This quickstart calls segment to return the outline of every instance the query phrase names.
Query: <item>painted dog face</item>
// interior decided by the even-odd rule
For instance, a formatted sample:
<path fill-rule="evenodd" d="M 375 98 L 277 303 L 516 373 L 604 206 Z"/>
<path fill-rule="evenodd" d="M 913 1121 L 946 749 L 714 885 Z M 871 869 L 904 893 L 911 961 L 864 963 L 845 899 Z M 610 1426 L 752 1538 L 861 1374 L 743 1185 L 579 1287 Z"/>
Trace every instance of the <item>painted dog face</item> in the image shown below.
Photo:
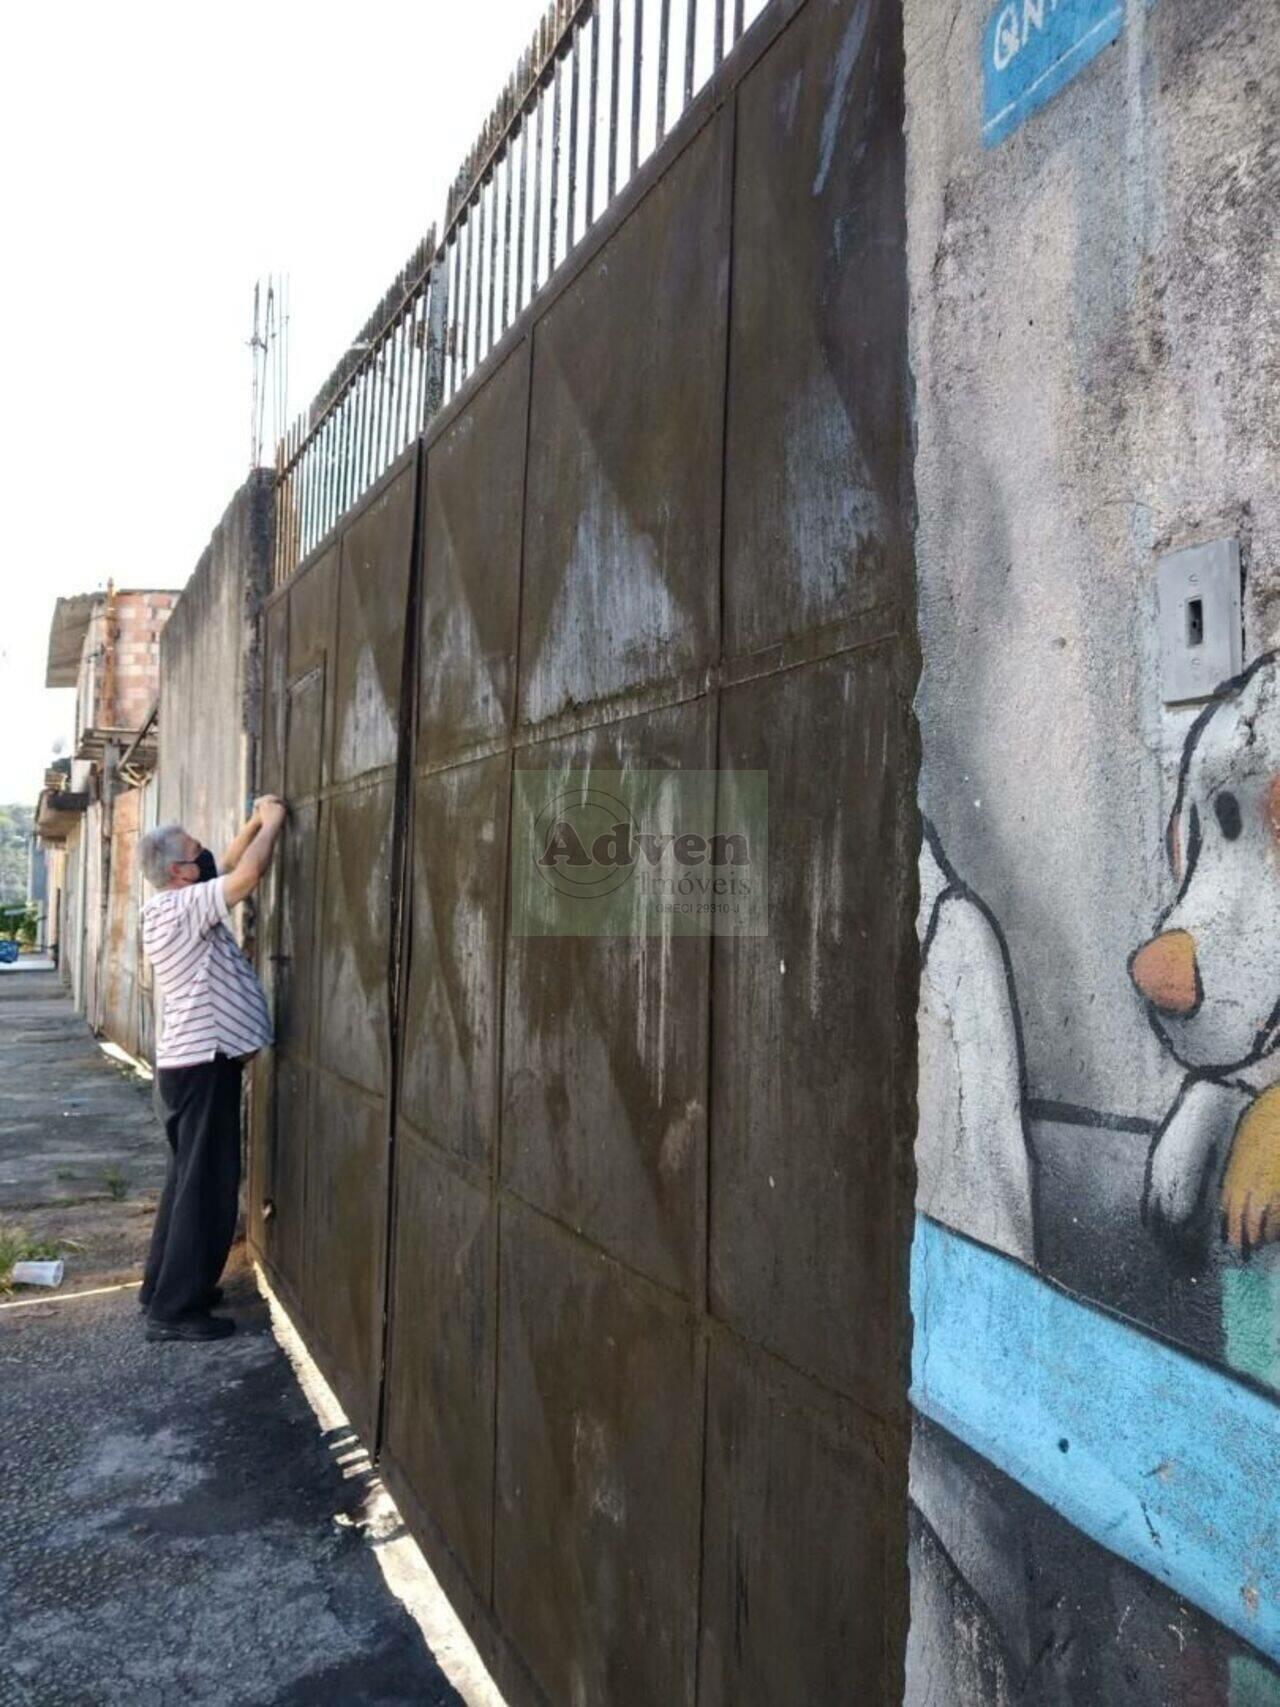
<path fill-rule="evenodd" d="M 1129 965 L 1131 978 L 1146 998 L 1153 1023 L 1177 1059 L 1192 1070 L 1226 1073 L 1252 1064 L 1274 1047 L 1280 1022 L 1280 666 L 1270 653 L 1238 679 L 1229 695 L 1206 709 L 1189 733 L 1183 755 L 1178 791 L 1167 833 L 1167 852 L 1179 891 L 1157 934 L 1133 953 Z"/>

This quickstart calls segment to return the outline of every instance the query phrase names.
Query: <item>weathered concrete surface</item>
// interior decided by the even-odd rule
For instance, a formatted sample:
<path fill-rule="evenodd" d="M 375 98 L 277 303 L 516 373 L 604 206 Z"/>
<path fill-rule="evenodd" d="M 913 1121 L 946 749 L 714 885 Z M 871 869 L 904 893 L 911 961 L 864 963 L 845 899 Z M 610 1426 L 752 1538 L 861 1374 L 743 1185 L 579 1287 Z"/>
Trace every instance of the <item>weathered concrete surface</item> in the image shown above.
<path fill-rule="evenodd" d="M 1245 573 L 1246 659 L 1277 644 L 1280 591 L 1280 412 L 1275 408 L 1280 287 L 1273 259 L 1280 236 L 1280 28 L 1269 0 L 1166 0 L 1130 3 L 1124 35 L 1005 143 L 986 151 L 980 143 L 982 35 L 992 4 L 906 5 L 912 351 L 917 390 L 922 799 L 952 866 L 1002 921 L 1018 985 L 1032 1094 L 1133 1116 L 1160 1116 L 1181 1078 L 1132 994 L 1125 961 L 1172 895 L 1162 841 L 1184 738 L 1197 708 L 1163 708 L 1158 673 L 1154 564 L 1159 553 L 1228 534 L 1241 540 Z"/>
<path fill-rule="evenodd" d="M 144 1022 L 142 994 L 145 989 L 147 1014 L 151 1008 L 150 969 L 142 956 L 139 912 L 150 892 L 143 883 L 136 849 L 153 783 L 146 788 L 123 788 L 112 797 L 109 819 L 109 878 L 105 910 L 98 916 L 102 939 L 97 1011 L 87 1016 L 95 1029 L 134 1056 L 142 1056 L 144 1034 L 150 1031 L 149 1017 Z M 148 1036 L 147 1058 L 154 1055 Z"/>
<path fill-rule="evenodd" d="M 1221 1237 L 1224 1168 L 1242 1106 L 1276 1079 L 1276 845 L 1263 803 L 1274 782 L 1275 665 L 1262 665 L 1252 696 L 1225 701 L 1194 764 L 1188 738 L 1200 706 L 1165 704 L 1158 643 L 1156 566 L 1162 554 L 1226 536 L 1241 547 L 1244 661 L 1257 662 L 1280 638 L 1280 415 L 1275 357 L 1280 316 L 1280 12 L 1265 0 L 1126 0 L 1122 6 L 905 0 L 908 254 L 916 406 L 922 804 L 934 832 L 922 863 L 919 1177 L 923 1212 L 1042 1274 L 1024 1297 L 1074 1296 L 1069 1331 L 1044 1333 L 1035 1431 L 989 1394 L 992 1348 L 1017 1358 L 988 1297 L 971 1288 L 973 1380 L 1000 1426 L 980 1437 L 964 1415 L 930 1413 L 937 1290 L 915 1289 L 917 1403 L 944 1426 L 917 1438 L 910 1700 L 1199 1701 L 1245 1706 L 1276 1699 L 1275 1594 L 1252 1586 L 1275 1554 L 1230 1512 L 1219 1463 L 1193 1517 L 1205 1527 L 1204 1568 L 1192 1578 L 1148 1478 L 1199 1485 L 1170 1443 L 1179 1410 L 1195 1412 L 1199 1439 L 1233 1417 L 1245 1381 L 1280 1392 L 1280 1148 L 1272 1138 L 1247 1184 L 1255 1215 L 1269 1200 L 1269 1248 L 1242 1254 Z M 1192 1351 L 1167 1399 L 1137 1413 L 1144 1473 L 1089 1464 L 1058 1373 L 1086 1335 L 1089 1299 L 1124 1319 L 1134 1368 L 1156 1336 Z M 1064 84 L 998 146 L 983 147 L 984 81 L 1054 43 Z M 1170 1018 L 1129 965 L 1178 895 L 1180 939 L 1195 955 L 1194 1009 Z M 961 1453 L 956 1436 L 1035 1490 L 1033 1464 L 1065 1465 L 1089 1497 L 1018 1501 Z M 1275 1446 L 1256 1463 L 1256 1503 L 1269 1512 L 1280 1465 Z M 1120 1385 L 1094 1364 L 1087 1399 L 1104 1421 Z M 1186 1370 L 1210 1368 L 1209 1399 L 1189 1403 Z M 1131 1539 L 1116 1514 L 1126 1499 L 1139 1516 Z M 1174 1620 L 1155 1583 L 1171 1584 L 1181 1604 Z M 1169 822 L 1183 771 L 1189 780 L 1178 823 Z M 993 1259 L 973 1274 L 1026 1273 Z"/>
<path fill-rule="evenodd" d="M 231 839 L 243 819 L 252 770 L 251 740 L 260 722 L 261 667 L 257 636 L 258 612 L 269 582 L 273 478 L 260 470 L 248 479 L 229 505 L 160 639 L 160 748 L 158 821 L 180 820 L 198 837 L 217 849 Z"/>
<path fill-rule="evenodd" d="M 132 781 L 146 768 L 151 718 L 158 692 L 160 636 L 181 594 L 174 590 L 110 590 L 84 598 L 93 608 L 83 621 L 79 666 L 53 672 L 46 685 L 76 686 L 75 792 L 89 801 L 86 809 L 63 816 L 67 841 L 50 844 L 52 889 L 48 909 L 61 970 L 91 1028 L 135 1055 L 153 1058 L 153 1009 L 149 971 L 142 962 L 137 913 L 145 895 L 136 857 L 137 837 L 155 822 L 154 787 Z M 136 735 L 142 743 L 125 774 L 119 768 Z"/>
<path fill-rule="evenodd" d="M 111 1061 L 75 1011 L 55 972 L 2 971 L 0 982 L 0 1225 L 20 1227 L 33 1238 L 76 1241 L 64 1254 L 68 1289 L 138 1277 L 156 1198 L 163 1181 L 166 1149 L 152 1112 L 150 1087 L 130 1070 Z"/>
<path fill-rule="evenodd" d="M 4 1707 L 141 1707 L 177 1701 L 302 1707 L 313 1702 L 445 1704 L 460 1700 L 432 1658 L 412 1617 L 390 1593 L 361 1529 L 373 1485 L 349 1428 L 320 1432 L 270 1328 L 250 1274 L 241 1267 L 227 1283 L 238 1334 L 215 1348 L 156 1345 L 145 1341 L 133 1287 L 88 1297 L 20 1298 L 0 1308 L 0 1382 L 6 1418 L 0 1449 L 0 1699 Z M 134 1181 L 155 1183 L 164 1146 L 145 1091 L 107 1063 L 50 972 L 0 976 L 0 1219 L 19 1211 L 30 1231 L 77 1238 L 87 1249 L 68 1255 L 72 1281 L 102 1281 L 134 1271 L 149 1229 L 150 1201 L 139 1199 Z M 59 1173 L 72 1169 L 86 1177 L 119 1168 L 131 1183 L 127 1198 L 93 1197 Z"/>

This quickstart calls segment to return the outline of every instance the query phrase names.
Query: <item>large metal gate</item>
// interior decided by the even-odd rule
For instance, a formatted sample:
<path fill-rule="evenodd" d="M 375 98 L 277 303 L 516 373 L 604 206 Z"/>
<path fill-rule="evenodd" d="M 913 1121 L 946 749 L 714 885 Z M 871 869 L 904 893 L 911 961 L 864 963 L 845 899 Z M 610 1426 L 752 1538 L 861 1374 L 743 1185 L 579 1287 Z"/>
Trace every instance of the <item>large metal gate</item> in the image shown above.
<path fill-rule="evenodd" d="M 253 1238 L 512 1699 L 595 1705 L 896 1700 L 905 1625 L 906 1345 L 914 1029 L 914 623 L 903 232 L 900 19 L 892 0 L 779 0 L 727 60 L 660 150 L 428 431 L 274 597 L 266 615 L 262 782 L 289 798 L 290 824 L 261 932 L 279 1045 L 258 1073 Z M 511 918 L 513 804 L 521 771 L 769 773 L 769 935 L 534 936 Z"/>
<path fill-rule="evenodd" d="M 347 522 L 338 538 L 305 565 L 266 613 L 267 706 L 261 770 L 263 786 L 280 790 L 290 803 L 289 829 L 266 904 L 261 941 L 275 1006 L 277 1047 L 262 1101 L 274 1118 L 264 1127 L 258 1200 L 263 1248 L 299 1310 L 354 1421 L 369 1436 L 375 1426 L 381 1380 L 390 1134 L 394 916 L 400 893 L 392 882 L 407 605 L 416 514 L 419 453 L 415 446 Z"/>

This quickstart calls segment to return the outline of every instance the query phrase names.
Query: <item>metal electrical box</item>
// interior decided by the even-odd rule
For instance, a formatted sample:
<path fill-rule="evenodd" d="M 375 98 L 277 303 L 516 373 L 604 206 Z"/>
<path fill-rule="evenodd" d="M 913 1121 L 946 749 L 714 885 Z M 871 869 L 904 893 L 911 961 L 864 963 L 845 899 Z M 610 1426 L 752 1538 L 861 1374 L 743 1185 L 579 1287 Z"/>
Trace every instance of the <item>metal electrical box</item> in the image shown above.
<path fill-rule="evenodd" d="M 1167 705 L 1212 698 L 1222 684 L 1239 673 L 1242 667 L 1242 622 L 1240 548 L 1236 539 L 1223 539 L 1166 554 L 1157 564 L 1162 699 Z"/>

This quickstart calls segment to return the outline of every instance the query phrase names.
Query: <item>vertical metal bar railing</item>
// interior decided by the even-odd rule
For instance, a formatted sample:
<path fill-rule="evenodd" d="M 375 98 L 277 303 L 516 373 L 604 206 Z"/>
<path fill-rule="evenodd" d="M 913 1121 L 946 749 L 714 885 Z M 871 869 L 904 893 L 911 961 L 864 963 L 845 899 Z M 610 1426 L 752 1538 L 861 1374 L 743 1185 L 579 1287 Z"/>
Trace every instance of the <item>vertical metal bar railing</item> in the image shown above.
<path fill-rule="evenodd" d="M 712 15 L 699 40 L 700 0 L 684 0 L 683 60 L 673 64 L 672 0 L 552 0 L 454 182 L 439 243 L 433 230 L 418 247 L 314 402 L 282 435 L 276 450 L 277 510 L 273 577 L 280 584 L 327 535 L 499 344 L 509 327 L 616 198 L 769 0 L 706 0 Z M 657 46 L 647 71 L 646 38 Z"/>
<path fill-rule="evenodd" d="M 595 205 L 597 144 L 599 116 L 598 104 L 601 7 L 596 6 L 589 24 L 591 32 L 588 90 L 587 186 L 586 191 L 585 225 L 588 230 L 594 222 Z"/>
<path fill-rule="evenodd" d="M 666 101 L 669 63 L 670 0 L 660 0 L 657 85 L 656 137 L 660 143 L 666 135 Z"/>
<path fill-rule="evenodd" d="M 640 128 L 643 52 L 645 0 L 633 0 L 632 74 L 631 125 L 631 149 L 630 172 L 633 177 L 638 170 L 640 159 Z"/>
<path fill-rule="evenodd" d="M 470 367 L 470 329 L 471 325 L 474 230 L 474 219 L 469 213 L 463 228 L 466 243 L 465 272 L 460 307 L 461 339 L 461 373 L 464 378 Z"/>
<path fill-rule="evenodd" d="M 493 167 L 493 177 L 490 181 L 490 238 L 488 242 L 488 346 L 491 350 L 495 344 L 498 312 L 498 217 L 502 211 L 502 196 L 498 190 L 503 163 L 498 161 L 498 166 Z"/>
<path fill-rule="evenodd" d="M 574 32 L 570 54 L 570 84 L 566 227 L 566 253 L 573 247 L 575 239 L 575 217 L 576 213 L 580 93 L 580 58 L 581 32 Z"/>
<path fill-rule="evenodd" d="M 520 139 L 521 162 L 517 219 L 516 254 L 516 269 L 513 306 L 517 315 L 522 311 L 524 304 L 524 274 L 527 245 L 527 229 L 529 130 L 527 124 L 521 126 Z"/>
<path fill-rule="evenodd" d="M 449 381 L 448 389 L 450 393 L 456 388 L 457 378 L 457 354 L 456 325 L 450 325 L 448 335 Z M 453 245 L 452 266 L 451 296 L 454 301 L 458 300 L 461 257 L 460 245 L 455 240 Z"/>
<path fill-rule="evenodd" d="M 607 205 L 612 202 L 617 191 L 618 129 L 620 118 L 621 26 L 623 0 L 609 0 L 612 20 L 611 40 L 610 107 L 607 190 Z"/>
<path fill-rule="evenodd" d="M 555 273 L 557 264 L 557 245 L 560 199 L 561 119 L 561 62 L 557 57 L 553 63 L 549 216 L 549 249 L 548 278 Z"/>
<path fill-rule="evenodd" d="M 539 287 L 539 269 L 542 227 L 543 141 L 543 107 L 540 100 L 536 107 L 533 207 L 532 252 L 530 275 L 530 286 L 531 296 Z"/>
<path fill-rule="evenodd" d="M 514 152 L 509 149 L 506 156 L 503 248 L 504 252 L 504 262 L 502 273 L 501 323 L 504 327 L 510 324 L 510 298 L 514 172 Z"/>

